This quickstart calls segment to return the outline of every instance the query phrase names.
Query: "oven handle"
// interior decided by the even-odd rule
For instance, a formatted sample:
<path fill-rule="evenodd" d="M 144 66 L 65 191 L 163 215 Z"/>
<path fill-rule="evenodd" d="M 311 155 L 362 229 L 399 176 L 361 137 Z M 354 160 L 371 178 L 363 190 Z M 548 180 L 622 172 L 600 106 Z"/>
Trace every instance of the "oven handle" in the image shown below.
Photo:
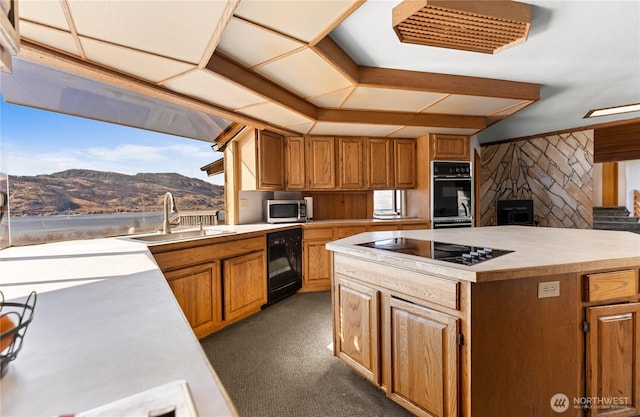
<path fill-rule="evenodd" d="M 472 227 L 472 223 L 462 222 L 458 222 L 460 223 L 433 223 L 433 227 L 434 229 L 443 228 L 447 228 L 468 227 Z"/>
<path fill-rule="evenodd" d="M 436 181 L 450 181 L 467 180 L 471 181 L 472 179 L 472 177 L 465 176 L 463 177 L 434 177 L 433 180 Z"/>

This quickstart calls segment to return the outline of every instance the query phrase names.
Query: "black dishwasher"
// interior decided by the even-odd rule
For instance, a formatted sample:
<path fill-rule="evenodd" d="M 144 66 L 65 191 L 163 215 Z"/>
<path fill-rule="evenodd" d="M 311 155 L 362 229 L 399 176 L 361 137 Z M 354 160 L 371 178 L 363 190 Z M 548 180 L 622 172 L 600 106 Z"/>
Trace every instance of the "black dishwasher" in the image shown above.
<path fill-rule="evenodd" d="M 265 307 L 283 299 L 284 298 L 297 292 L 302 287 L 302 228 L 267 233 L 267 259 L 268 257 L 267 274 L 268 301 Z"/>

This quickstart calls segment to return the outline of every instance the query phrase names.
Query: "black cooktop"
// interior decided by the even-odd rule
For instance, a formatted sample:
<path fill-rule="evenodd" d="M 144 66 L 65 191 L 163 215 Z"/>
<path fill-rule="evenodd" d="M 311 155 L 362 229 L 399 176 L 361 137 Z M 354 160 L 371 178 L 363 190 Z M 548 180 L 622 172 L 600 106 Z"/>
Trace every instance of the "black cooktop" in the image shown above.
<path fill-rule="evenodd" d="M 432 259 L 465 265 L 473 265 L 513 252 L 509 250 L 496 249 L 492 248 L 468 246 L 443 242 L 405 238 L 390 238 L 376 241 L 358 244 L 361 246 L 417 256 Z"/>

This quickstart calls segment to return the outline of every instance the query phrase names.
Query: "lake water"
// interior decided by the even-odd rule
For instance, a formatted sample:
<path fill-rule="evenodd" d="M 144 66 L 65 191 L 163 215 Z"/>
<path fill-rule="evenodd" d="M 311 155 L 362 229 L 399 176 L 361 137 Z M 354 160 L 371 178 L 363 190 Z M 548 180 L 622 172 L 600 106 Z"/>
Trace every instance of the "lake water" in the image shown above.
<path fill-rule="evenodd" d="M 140 233 L 155 230 L 162 225 L 163 212 L 145 212 L 141 213 L 96 214 L 80 215 L 29 216 L 21 217 L 11 217 L 11 236 L 13 244 L 38 243 L 46 241 L 54 241 L 85 238 L 93 238 L 127 234 L 130 228 L 135 228 L 135 232 Z"/>

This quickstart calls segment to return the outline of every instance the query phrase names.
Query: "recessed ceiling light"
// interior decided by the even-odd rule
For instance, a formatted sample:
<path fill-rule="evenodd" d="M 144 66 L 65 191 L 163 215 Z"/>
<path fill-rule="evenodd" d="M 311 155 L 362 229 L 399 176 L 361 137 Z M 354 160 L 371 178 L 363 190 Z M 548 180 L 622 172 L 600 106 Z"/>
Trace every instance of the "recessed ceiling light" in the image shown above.
<path fill-rule="evenodd" d="M 640 102 L 635 104 L 631 104 L 611 107 L 591 110 L 582 118 L 589 118 L 594 117 L 614 115 L 629 112 L 640 111 Z"/>

